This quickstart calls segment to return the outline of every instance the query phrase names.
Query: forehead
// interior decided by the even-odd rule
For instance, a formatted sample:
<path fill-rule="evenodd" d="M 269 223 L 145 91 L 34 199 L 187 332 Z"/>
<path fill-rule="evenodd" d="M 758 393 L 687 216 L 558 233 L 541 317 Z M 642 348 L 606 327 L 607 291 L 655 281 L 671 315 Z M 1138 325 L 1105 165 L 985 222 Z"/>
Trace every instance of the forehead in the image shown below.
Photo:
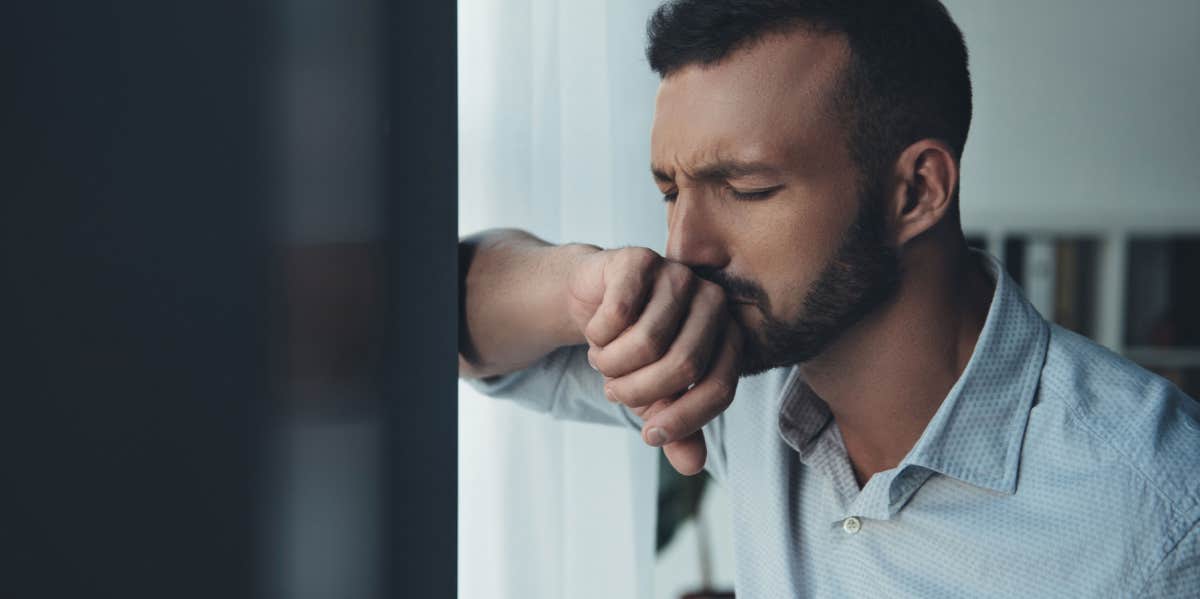
<path fill-rule="evenodd" d="M 651 143 L 653 167 L 666 170 L 718 160 L 777 161 L 798 158 L 840 137 L 840 127 L 829 108 L 839 73 L 849 59 L 849 48 L 843 36 L 793 30 L 786 33 L 773 34 L 736 51 L 715 65 L 687 65 L 662 80 L 657 97 Z"/>

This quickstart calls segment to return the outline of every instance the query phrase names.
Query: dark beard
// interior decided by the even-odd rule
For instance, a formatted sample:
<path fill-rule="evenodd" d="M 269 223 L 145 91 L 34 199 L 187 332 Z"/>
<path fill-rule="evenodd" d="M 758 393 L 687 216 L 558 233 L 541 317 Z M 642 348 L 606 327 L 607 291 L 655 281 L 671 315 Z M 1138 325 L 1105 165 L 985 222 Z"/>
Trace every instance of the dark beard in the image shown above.
<path fill-rule="evenodd" d="M 864 197 L 858 214 L 834 257 L 822 270 L 804 299 L 800 315 L 794 321 L 786 322 L 774 317 L 765 291 L 755 282 L 730 276 L 720 271 L 698 268 L 697 274 L 722 286 L 729 297 L 749 300 L 763 315 L 762 326 L 756 331 L 748 328 L 740 365 L 740 376 L 749 376 L 777 367 L 803 363 L 817 356 L 845 331 L 894 295 L 899 283 L 899 262 L 896 250 L 884 242 L 885 224 L 881 198 Z"/>

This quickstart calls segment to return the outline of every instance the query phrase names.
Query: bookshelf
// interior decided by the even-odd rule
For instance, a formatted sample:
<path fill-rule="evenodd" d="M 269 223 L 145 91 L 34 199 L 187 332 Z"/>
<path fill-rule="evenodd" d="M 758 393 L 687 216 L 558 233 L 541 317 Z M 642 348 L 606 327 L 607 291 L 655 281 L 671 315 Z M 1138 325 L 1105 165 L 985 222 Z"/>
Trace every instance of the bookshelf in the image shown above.
<path fill-rule="evenodd" d="M 1125 215 L 1098 214 L 1057 218 L 1041 214 L 1034 218 L 994 217 L 974 220 L 983 226 L 964 225 L 970 243 L 1000 258 L 1036 308 L 1050 320 L 1089 337 L 1176 383 L 1192 397 L 1200 396 L 1200 276 L 1200 215 Z"/>

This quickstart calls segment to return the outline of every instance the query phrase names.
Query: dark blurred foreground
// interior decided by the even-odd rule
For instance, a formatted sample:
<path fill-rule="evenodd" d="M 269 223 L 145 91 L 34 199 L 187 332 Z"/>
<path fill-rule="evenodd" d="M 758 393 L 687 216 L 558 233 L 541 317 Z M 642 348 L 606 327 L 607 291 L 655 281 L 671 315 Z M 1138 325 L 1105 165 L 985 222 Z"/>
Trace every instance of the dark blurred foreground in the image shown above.
<path fill-rule="evenodd" d="M 0 115 L 0 298 L 0 597 L 257 597 L 290 595 L 306 564 L 333 563 L 354 548 L 363 596 L 453 597 L 455 520 L 455 72 L 454 3 L 435 3 L 416 9 L 357 0 L 329 9 L 307 2 L 9 2 L 0 12 L 4 85 Z M 339 537 L 345 518 L 329 518 L 331 531 L 307 535 L 302 524 L 342 506 L 337 479 L 314 485 L 334 500 L 305 504 L 289 494 L 314 478 L 292 468 L 338 452 L 293 451 L 297 420 L 335 429 L 347 420 L 374 432 L 361 462 L 372 465 L 375 484 L 355 489 L 350 503 L 371 517 Z M 323 214 L 347 215 L 365 226 L 328 226 Z M 329 588 L 307 591 L 349 596 Z"/>

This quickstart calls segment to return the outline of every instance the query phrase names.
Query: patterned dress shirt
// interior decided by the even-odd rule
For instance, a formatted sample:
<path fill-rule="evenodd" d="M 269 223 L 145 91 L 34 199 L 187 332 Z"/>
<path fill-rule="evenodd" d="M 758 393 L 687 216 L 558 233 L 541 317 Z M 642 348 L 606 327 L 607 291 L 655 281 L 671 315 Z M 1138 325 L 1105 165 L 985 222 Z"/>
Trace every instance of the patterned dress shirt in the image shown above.
<path fill-rule="evenodd" d="M 993 257 L 981 255 L 996 285 L 984 327 L 967 366 L 909 453 L 896 467 L 873 475 L 862 488 L 857 484 L 835 419 L 793 366 L 742 379 L 731 408 L 703 428 L 709 451 L 706 468 L 727 490 L 732 505 L 736 592 L 739 599 L 802 597 L 932 598 L 937 597 L 1200 597 L 1200 405 L 1170 383 L 1085 338 L 1044 321 Z M 602 377 L 587 365 L 585 347 L 562 348 L 523 371 L 473 384 L 487 395 L 509 399 L 559 418 L 641 428 L 640 418 L 604 398 Z"/>

